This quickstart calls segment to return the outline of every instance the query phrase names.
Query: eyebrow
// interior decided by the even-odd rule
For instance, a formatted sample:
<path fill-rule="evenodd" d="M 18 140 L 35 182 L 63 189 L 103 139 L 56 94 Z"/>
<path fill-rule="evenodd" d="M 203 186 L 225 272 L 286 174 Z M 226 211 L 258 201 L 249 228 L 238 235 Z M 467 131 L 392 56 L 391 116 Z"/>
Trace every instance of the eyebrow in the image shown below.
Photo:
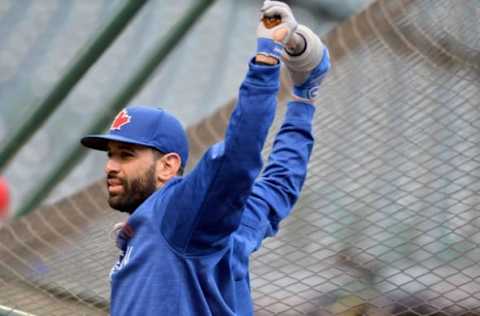
<path fill-rule="evenodd" d="M 118 146 L 118 149 L 127 150 L 135 151 L 137 149 L 133 146 L 129 145 L 122 145 Z"/>
<path fill-rule="evenodd" d="M 116 147 L 117 150 L 125 150 L 134 152 L 136 151 L 136 147 L 134 145 L 122 144 L 120 145 L 117 146 L 119 147 Z M 110 147 L 106 149 L 108 150 L 106 151 L 110 152 L 115 149 Z"/>

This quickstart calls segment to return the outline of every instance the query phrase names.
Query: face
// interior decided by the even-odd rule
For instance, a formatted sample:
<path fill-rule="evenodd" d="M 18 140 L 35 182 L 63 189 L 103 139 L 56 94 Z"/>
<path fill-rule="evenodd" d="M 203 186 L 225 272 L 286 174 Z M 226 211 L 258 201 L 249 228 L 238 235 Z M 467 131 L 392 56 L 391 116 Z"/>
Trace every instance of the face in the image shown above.
<path fill-rule="evenodd" d="M 114 209 L 124 212 L 132 213 L 136 208 L 156 190 L 156 160 L 152 149 L 146 147 L 117 142 L 110 142 L 108 145 L 108 160 L 105 169 L 107 180 L 107 187 L 109 195 L 108 201 L 110 206 Z"/>

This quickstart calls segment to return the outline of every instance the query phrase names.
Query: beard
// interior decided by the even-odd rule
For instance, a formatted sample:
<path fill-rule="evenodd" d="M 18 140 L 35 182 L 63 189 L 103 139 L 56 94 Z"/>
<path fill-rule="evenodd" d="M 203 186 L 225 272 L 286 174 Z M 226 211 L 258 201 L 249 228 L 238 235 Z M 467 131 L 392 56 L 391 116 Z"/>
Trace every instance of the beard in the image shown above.
<path fill-rule="evenodd" d="M 131 214 L 153 193 L 156 191 L 156 170 L 155 165 L 152 165 L 145 173 L 133 179 L 129 180 L 124 178 L 120 179 L 124 192 L 119 194 L 115 194 L 109 193 L 108 204 L 109 202 L 110 207 L 121 212 L 125 212 Z M 108 176 L 114 178 L 116 176 Z"/>

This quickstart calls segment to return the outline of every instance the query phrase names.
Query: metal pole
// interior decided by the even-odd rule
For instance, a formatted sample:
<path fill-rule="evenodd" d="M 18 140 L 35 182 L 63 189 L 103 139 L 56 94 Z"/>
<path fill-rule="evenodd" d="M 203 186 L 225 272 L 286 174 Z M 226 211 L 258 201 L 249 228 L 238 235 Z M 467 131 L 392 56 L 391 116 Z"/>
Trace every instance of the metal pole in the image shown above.
<path fill-rule="evenodd" d="M 8 307 L 9 306 L 0 305 L 0 316 L 36 316 L 33 314 L 27 313 L 14 308 Z"/>
<path fill-rule="evenodd" d="M 1 147 L 0 152 L 0 173 L 20 149 L 31 137 L 37 129 L 41 127 L 51 114 L 55 111 L 70 92 L 88 70 L 100 57 L 128 24 L 140 9 L 148 0 L 128 0 L 110 20 L 80 52 L 67 69 L 64 76 L 60 79 L 50 91 L 46 97 L 37 104 L 33 106 L 34 110 L 29 117 L 16 131 L 14 135 L 8 138 L 6 145 Z"/>
<path fill-rule="evenodd" d="M 201 1 L 196 1 L 194 6 L 192 6 L 180 21 L 173 26 L 172 30 L 168 32 L 167 38 L 156 45 L 148 55 L 146 62 L 142 64 L 127 83 L 119 91 L 106 106 L 106 110 L 100 115 L 99 119 L 90 126 L 85 135 L 98 133 L 105 129 L 111 122 L 112 118 L 130 101 L 147 81 L 158 66 L 173 50 L 198 19 L 215 0 L 203 0 Z M 68 175 L 75 165 L 79 163 L 87 151 L 79 143 L 72 146 L 62 161 L 46 178 L 36 189 L 30 197 L 19 209 L 15 216 L 20 217 L 28 213 L 37 207 L 48 195 L 58 182 Z"/>

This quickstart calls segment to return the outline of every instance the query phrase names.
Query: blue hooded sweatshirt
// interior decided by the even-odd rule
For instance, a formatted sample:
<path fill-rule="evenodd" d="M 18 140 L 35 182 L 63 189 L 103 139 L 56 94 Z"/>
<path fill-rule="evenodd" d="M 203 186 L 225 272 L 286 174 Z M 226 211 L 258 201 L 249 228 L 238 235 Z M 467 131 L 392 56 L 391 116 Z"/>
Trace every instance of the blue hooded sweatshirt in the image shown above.
<path fill-rule="evenodd" d="M 199 315 L 237 315 L 236 308 L 237 304 L 236 287 L 232 265 L 233 243 L 232 235 L 239 227 L 247 199 L 250 195 L 254 181 L 262 167 L 261 151 L 275 114 L 276 100 L 279 88 L 279 78 L 280 66 L 257 65 L 251 62 L 246 76 L 240 88 L 237 103 L 227 128 L 224 141 L 213 146 L 206 152 L 195 168 L 186 176 L 172 179 L 143 202 L 129 218 L 117 240 L 122 252 L 111 273 L 111 314 L 115 316 L 122 315 L 172 315 L 176 316 Z"/>

